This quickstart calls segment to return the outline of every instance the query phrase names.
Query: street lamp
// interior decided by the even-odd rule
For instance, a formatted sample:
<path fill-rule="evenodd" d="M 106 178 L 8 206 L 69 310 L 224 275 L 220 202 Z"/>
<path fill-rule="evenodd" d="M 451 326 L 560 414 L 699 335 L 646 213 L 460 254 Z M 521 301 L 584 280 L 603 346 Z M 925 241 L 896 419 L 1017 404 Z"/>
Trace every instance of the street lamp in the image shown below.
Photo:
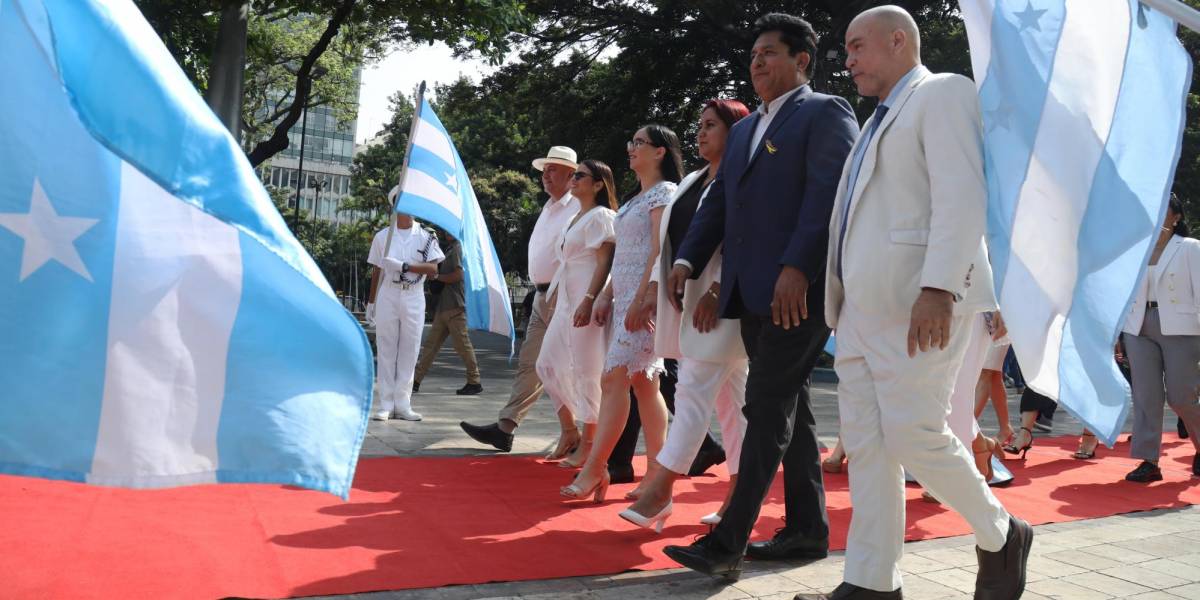
<path fill-rule="evenodd" d="M 299 227 L 300 221 L 300 212 L 301 192 L 304 186 L 304 156 L 307 120 L 307 98 L 305 98 L 306 103 L 302 110 L 302 124 L 300 150 L 298 170 L 297 186 L 293 224 L 293 229 L 298 240 L 300 239 Z M 310 77 L 310 84 L 328 73 L 327 69 L 318 65 L 313 68 Z"/>

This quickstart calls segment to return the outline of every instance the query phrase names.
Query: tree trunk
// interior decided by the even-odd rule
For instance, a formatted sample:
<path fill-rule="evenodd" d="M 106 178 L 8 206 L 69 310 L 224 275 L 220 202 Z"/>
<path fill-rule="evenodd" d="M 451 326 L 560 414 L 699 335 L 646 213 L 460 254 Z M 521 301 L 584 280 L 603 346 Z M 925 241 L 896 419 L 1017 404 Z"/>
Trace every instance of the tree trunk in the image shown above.
<path fill-rule="evenodd" d="M 226 0 L 222 9 L 218 35 L 213 54 L 209 83 L 206 93 L 206 101 L 236 140 L 240 141 L 240 128 L 246 54 L 248 13 L 250 9 L 251 0 Z"/>
<path fill-rule="evenodd" d="M 296 74 L 296 86 L 292 103 L 286 115 L 276 126 L 270 138 L 258 143 L 248 155 L 252 166 L 257 167 L 266 160 L 289 147 L 288 132 L 300 118 L 303 110 L 308 102 L 313 79 L 312 72 L 317 61 L 326 50 L 352 12 L 357 0 L 343 0 L 331 17 L 326 29 L 321 37 L 304 58 Z"/>

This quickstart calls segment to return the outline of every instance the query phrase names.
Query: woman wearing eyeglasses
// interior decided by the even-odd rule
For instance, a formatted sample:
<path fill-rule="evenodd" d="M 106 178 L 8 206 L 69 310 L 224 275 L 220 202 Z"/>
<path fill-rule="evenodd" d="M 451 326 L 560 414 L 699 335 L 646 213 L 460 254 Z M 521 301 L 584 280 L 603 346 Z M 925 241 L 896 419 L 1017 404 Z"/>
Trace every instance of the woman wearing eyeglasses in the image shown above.
<path fill-rule="evenodd" d="M 732 488 L 737 476 L 741 444 L 747 422 L 741 410 L 744 405 L 748 362 L 737 319 L 718 319 L 721 259 L 719 249 L 697 279 L 686 283 L 682 312 L 674 309 L 661 286 L 657 305 L 656 350 L 662 357 L 679 359 L 679 376 L 675 396 L 675 417 L 662 450 L 650 465 L 636 502 L 619 514 L 623 518 L 642 527 L 653 527 L 660 533 L 672 511 L 672 488 L 676 480 L 686 473 L 707 432 L 715 409 L 721 427 Z M 703 202 L 718 172 L 730 127 L 750 112 L 737 100 L 710 100 L 705 105 L 700 117 L 697 139 L 699 153 L 708 164 L 684 179 L 663 215 L 660 231 L 659 267 L 655 271 L 653 280 L 658 281 L 670 272 L 693 217 Z M 728 502 L 728 495 L 719 510 L 701 519 L 706 524 L 718 523 Z"/>
<path fill-rule="evenodd" d="M 649 284 L 650 274 L 657 261 L 659 228 L 662 212 L 671 199 L 682 176 L 681 146 L 675 133 L 661 125 L 647 125 L 637 131 L 627 146 L 630 167 L 638 177 L 639 189 L 628 197 L 618 213 L 615 224 L 616 242 L 610 283 L 600 295 L 592 317 L 601 326 L 612 320 L 613 330 L 601 381 L 602 399 L 594 442 L 583 467 L 572 484 L 561 488 L 560 494 L 568 498 L 593 497 L 596 502 L 603 501 L 609 482 L 606 463 L 626 423 L 630 408 L 629 391 L 631 386 L 637 399 L 648 458 L 656 457 L 666 437 L 667 409 L 659 390 L 659 376 L 663 369 L 662 359 L 655 355 L 653 325 L 657 301 L 657 286 Z"/>
<path fill-rule="evenodd" d="M 555 315 L 548 327 L 535 369 L 547 392 L 558 407 L 561 422 L 565 424 L 561 440 L 578 440 L 571 455 L 559 465 L 578 467 L 587 457 L 594 435 L 601 399 L 601 377 L 608 345 L 608 329 L 593 321 L 594 302 L 607 283 L 613 259 L 615 236 L 614 224 L 617 204 L 612 172 L 604 162 L 584 159 L 577 168 L 570 184 L 570 192 L 579 202 L 580 210 L 564 230 L 556 250 L 559 267 L 550 284 L 548 294 L 556 298 Z M 574 426 L 576 418 L 584 423 L 582 437 Z M 555 460 L 565 456 L 548 456 Z"/>

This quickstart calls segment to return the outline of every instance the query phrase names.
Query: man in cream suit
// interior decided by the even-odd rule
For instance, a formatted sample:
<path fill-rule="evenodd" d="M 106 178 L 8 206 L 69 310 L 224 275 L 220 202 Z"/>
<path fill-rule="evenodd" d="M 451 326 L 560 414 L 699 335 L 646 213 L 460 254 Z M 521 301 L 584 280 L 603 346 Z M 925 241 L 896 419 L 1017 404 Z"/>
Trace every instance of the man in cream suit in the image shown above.
<path fill-rule="evenodd" d="M 854 20 L 846 32 L 847 66 L 862 96 L 879 98 L 879 107 L 863 129 L 843 172 L 831 223 L 825 308 L 827 321 L 837 332 L 837 368 L 841 434 L 850 464 L 850 488 L 854 511 L 848 537 L 844 581 L 831 595 L 798 594 L 797 599 L 901 599 L 899 568 L 905 527 L 904 470 L 910 472 L 934 496 L 960 513 L 975 530 L 979 563 L 975 599 L 1017 599 L 1022 593 L 1033 531 L 1025 522 L 1010 516 L 991 493 L 967 450 L 947 427 L 949 401 L 969 337 L 968 321 L 977 313 L 996 307 L 983 239 L 987 196 L 982 163 L 982 136 L 976 88 L 967 77 L 931 73 L 920 64 L 919 31 L 911 16 L 900 7 L 886 6 L 865 11 Z"/>

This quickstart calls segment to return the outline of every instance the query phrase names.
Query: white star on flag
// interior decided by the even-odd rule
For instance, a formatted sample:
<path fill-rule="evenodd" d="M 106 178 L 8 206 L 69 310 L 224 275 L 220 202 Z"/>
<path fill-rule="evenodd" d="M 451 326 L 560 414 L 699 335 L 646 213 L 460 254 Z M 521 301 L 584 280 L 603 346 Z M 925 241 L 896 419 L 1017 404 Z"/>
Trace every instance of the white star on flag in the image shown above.
<path fill-rule="evenodd" d="M 59 216 L 55 211 L 39 181 L 35 179 L 29 213 L 0 213 L 0 225 L 21 237 L 24 245 L 21 268 L 20 281 L 24 280 L 30 275 L 52 259 L 57 261 L 89 281 L 93 281 L 74 244 L 75 240 L 97 223 L 98 219 Z"/>
<path fill-rule="evenodd" d="M 451 188 L 457 193 L 459 190 L 458 182 L 456 177 L 454 173 L 450 173 L 446 175 L 446 185 Z"/>

